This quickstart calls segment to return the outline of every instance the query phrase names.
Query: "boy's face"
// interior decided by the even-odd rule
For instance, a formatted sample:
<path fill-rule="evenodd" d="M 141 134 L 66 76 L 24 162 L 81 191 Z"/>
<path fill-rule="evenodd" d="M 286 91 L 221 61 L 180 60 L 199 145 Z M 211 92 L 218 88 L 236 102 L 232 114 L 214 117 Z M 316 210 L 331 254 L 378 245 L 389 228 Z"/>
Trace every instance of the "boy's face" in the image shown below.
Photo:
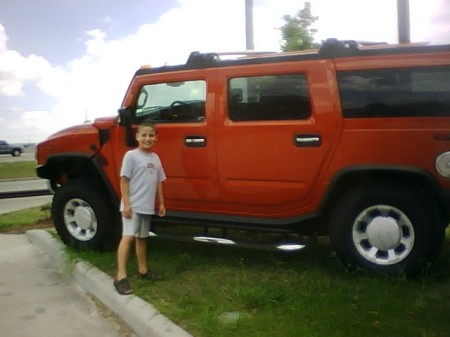
<path fill-rule="evenodd" d="M 146 127 L 141 127 L 137 134 L 136 133 L 136 138 L 138 142 L 140 150 L 149 151 L 154 144 L 156 140 L 157 137 L 156 132 L 152 127 L 144 126 Z"/>

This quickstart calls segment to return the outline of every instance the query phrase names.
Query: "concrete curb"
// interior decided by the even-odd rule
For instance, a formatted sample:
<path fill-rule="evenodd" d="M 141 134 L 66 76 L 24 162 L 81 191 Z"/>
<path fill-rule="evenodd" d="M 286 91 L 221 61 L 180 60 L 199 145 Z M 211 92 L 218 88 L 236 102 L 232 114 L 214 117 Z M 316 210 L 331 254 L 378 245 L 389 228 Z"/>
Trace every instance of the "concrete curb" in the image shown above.
<path fill-rule="evenodd" d="M 105 305 L 120 318 L 140 337 L 193 337 L 188 333 L 179 327 L 157 311 L 151 304 L 134 295 L 123 296 L 118 294 L 114 288 L 113 283 L 113 279 L 108 275 L 90 264 L 83 261 L 74 263 L 69 260 L 65 252 L 65 246 L 54 238 L 45 230 L 31 230 L 26 232 L 28 240 L 39 247 L 60 269 L 69 270 L 73 277 L 74 282 L 78 284 L 83 290 L 93 295 Z"/>

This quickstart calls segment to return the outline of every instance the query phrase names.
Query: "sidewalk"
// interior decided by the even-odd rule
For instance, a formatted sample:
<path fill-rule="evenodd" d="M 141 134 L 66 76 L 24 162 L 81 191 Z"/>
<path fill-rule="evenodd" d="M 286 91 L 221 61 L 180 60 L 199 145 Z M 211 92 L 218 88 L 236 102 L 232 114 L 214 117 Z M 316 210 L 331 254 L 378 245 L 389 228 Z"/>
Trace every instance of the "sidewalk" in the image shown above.
<path fill-rule="evenodd" d="M 30 242 L 25 234 L 0 234 L 0 335 L 7 337 L 45 337 L 52 336 L 75 337 L 138 337 L 125 324 L 97 301 L 72 281 L 65 270 L 60 269 L 35 245 Z"/>
<path fill-rule="evenodd" d="M 58 267 L 72 273 L 73 280 L 85 291 L 93 295 L 113 312 L 121 319 L 140 337 L 193 337 L 161 314 L 149 303 L 134 295 L 123 296 L 118 294 L 114 288 L 112 278 L 95 267 L 83 261 L 75 263 L 70 262 L 65 253 L 65 246 L 54 238 L 46 230 L 31 230 L 26 233 L 29 240 L 40 248 L 53 262 Z"/>

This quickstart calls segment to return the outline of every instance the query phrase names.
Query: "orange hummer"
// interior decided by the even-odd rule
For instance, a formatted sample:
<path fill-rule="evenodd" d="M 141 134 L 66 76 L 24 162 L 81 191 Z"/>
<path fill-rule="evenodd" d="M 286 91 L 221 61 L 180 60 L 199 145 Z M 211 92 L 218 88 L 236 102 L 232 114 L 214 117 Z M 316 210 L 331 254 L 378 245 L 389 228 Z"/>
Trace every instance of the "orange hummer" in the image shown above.
<path fill-rule="evenodd" d="M 230 59 L 215 53 L 192 53 L 185 65 L 154 68 L 144 67 L 135 72 L 117 116 L 97 119 L 92 123 L 72 127 L 54 134 L 37 146 L 37 175 L 50 181 L 55 190 L 52 208 L 54 224 L 64 243 L 75 246 L 101 246 L 120 230 L 119 201 L 119 171 L 124 153 L 136 144 L 134 134 L 139 123 L 149 120 L 157 124 L 159 140 L 153 148 L 162 160 L 167 176 L 164 186 L 168 215 L 163 218 L 154 217 L 152 233 L 157 236 L 179 238 L 181 232 L 190 240 L 252 246 L 245 238 L 247 232 L 269 233 L 272 247 L 283 249 L 302 248 L 305 236 L 329 235 L 332 245 L 346 265 L 360 267 L 380 273 L 417 273 L 425 263 L 435 260 L 441 251 L 450 217 L 450 46 L 366 44 L 330 39 L 319 50 L 287 53 L 251 53 Z M 181 227 L 183 231 L 171 231 Z"/>

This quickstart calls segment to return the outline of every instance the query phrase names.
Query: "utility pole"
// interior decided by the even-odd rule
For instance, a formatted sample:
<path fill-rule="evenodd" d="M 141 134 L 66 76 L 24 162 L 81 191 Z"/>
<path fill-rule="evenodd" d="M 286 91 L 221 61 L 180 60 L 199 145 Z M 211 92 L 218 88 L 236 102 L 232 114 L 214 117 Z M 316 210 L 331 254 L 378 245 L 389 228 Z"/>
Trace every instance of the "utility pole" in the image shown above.
<path fill-rule="evenodd" d="M 254 50 L 253 26 L 253 0 L 245 0 L 245 11 L 246 31 L 246 49 L 249 50 Z"/>
<path fill-rule="evenodd" d="M 398 27 L 398 42 L 401 43 L 409 43 L 410 41 L 410 19 L 409 0 L 397 0 L 397 5 Z"/>

